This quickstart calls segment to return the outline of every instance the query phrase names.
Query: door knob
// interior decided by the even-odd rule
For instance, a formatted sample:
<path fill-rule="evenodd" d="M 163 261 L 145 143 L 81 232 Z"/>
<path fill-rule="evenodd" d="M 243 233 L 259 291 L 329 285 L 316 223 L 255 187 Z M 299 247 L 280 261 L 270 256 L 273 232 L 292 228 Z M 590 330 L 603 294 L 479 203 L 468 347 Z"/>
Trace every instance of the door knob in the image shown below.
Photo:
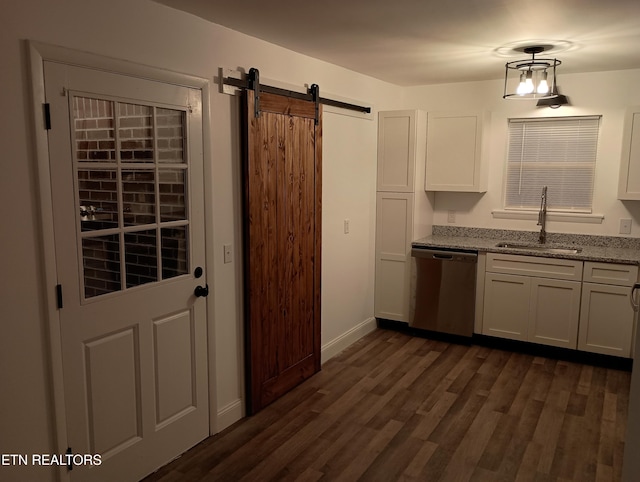
<path fill-rule="evenodd" d="M 209 293 L 209 291 L 208 284 L 207 283 L 205 287 L 199 286 L 196 287 L 194 291 L 194 295 L 197 297 L 207 297 Z"/>

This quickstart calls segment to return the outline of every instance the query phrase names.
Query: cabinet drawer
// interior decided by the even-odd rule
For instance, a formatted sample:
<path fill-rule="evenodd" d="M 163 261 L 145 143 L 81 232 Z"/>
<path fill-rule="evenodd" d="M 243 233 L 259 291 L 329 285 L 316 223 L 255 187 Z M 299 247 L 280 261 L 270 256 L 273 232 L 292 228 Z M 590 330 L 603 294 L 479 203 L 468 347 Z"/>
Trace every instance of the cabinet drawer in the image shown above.
<path fill-rule="evenodd" d="M 582 280 L 583 262 L 575 260 L 556 258 L 548 258 L 533 256 L 514 255 L 498 253 L 487 253 L 487 258 L 486 271 L 498 273 L 524 275 L 537 277 L 579 281 Z"/>
<path fill-rule="evenodd" d="M 585 262 L 583 278 L 584 282 L 589 282 L 622 286 L 631 286 L 636 282 L 638 275 L 638 267 L 634 265 L 626 265 L 607 263 L 589 262 Z"/>

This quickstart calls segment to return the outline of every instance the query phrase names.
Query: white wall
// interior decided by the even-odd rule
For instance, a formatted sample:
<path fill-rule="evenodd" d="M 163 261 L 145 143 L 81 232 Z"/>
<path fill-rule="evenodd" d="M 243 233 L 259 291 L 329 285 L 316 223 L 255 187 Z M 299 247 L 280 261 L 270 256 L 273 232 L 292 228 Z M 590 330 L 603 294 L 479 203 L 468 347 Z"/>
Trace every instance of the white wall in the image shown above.
<path fill-rule="evenodd" d="M 417 87 L 408 89 L 405 93 L 406 108 L 418 108 L 428 111 L 487 110 L 491 112 L 490 135 L 489 177 L 488 190 L 485 194 L 437 193 L 435 199 L 434 224 L 447 225 L 448 210 L 456 211 L 456 225 L 502 229 L 537 230 L 536 221 L 504 219 L 495 219 L 490 211 L 503 208 L 503 178 L 506 158 L 507 138 L 507 119 L 513 117 L 564 116 L 597 114 L 602 116 L 595 175 L 593 213 L 604 215 L 604 222 L 600 224 L 590 224 L 549 221 L 548 232 L 559 232 L 604 235 L 618 235 L 620 217 L 633 219 L 632 236 L 640 237 L 640 202 L 618 202 L 617 195 L 623 124 L 626 107 L 640 104 L 640 70 L 564 75 L 558 67 L 558 83 L 561 92 L 569 97 L 571 105 L 556 109 L 536 107 L 533 100 L 502 100 L 503 80 Z"/>
<path fill-rule="evenodd" d="M 323 132 L 323 170 L 322 303 L 322 329 L 323 351 L 323 359 L 344 347 L 339 341 L 348 334 L 344 329 L 348 320 L 373 321 L 374 260 L 368 256 L 374 252 L 375 236 L 375 208 L 377 133 L 377 122 L 364 120 L 334 113 L 325 113 Z M 344 220 L 349 220 L 349 234 L 344 233 Z M 376 127 L 372 131 L 371 124 Z"/>
<path fill-rule="evenodd" d="M 262 78 L 300 86 L 317 82 L 324 97 L 334 95 L 387 109 L 398 107 L 399 90 L 394 86 L 288 51 L 146 0 L 27 0 L 4 5 L 0 23 L 1 58 L 0 91 L 3 174 L 0 178 L 0 213 L 3 224 L 0 242 L 2 285 L 0 292 L 0 317 L 4 331 L 0 339 L 0 453 L 50 453 L 55 450 L 45 313 L 36 176 L 25 39 L 29 39 L 213 79 L 220 68 L 259 67 Z M 323 304 L 323 346 L 331 344 L 373 317 L 373 301 L 376 122 L 327 112 L 324 119 Z M 211 128 L 213 204 L 213 234 L 214 272 L 208 275 L 213 289 L 214 319 L 209 321 L 215 333 L 216 386 L 213 395 L 223 426 L 240 417 L 243 393 L 242 339 L 241 212 L 238 98 L 219 93 L 213 85 L 211 103 Z M 54 477 L 51 469 L 0 467 L 0 480 L 46 480 Z M 234 248 L 234 263 L 222 263 L 223 245 L 230 243 Z M 341 227 L 345 218 L 351 219 L 351 234 L 344 235 Z"/>

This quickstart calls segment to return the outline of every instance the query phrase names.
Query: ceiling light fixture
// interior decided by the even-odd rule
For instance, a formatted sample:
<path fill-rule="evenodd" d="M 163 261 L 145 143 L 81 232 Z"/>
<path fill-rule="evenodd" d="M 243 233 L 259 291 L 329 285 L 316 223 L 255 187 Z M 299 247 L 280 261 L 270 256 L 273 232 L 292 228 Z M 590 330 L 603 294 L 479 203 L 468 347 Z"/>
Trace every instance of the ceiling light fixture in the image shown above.
<path fill-rule="evenodd" d="M 505 70 L 504 99 L 550 99 L 558 96 L 557 90 L 555 86 L 556 71 L 556 67 L 561 64 L 561 60 L 545 58 L 536 58 L 536 54 L 544 52 L 550 46 L 527 46 L 522 49 L 523 52 L 531 55 L 531 59 L 522 60 L 518 60 L 506 63 Z M 549 72 L 551 73 L 552 86 L 548 84 Z"/>
<path fill-rule="evenodd" d="M 556 95 L 554 97 L 540 98 L 537 102 L 537 107 L 549 107 L 553 109 L 559 108 L 560 106 L 569 104 L 569 100 L 567 96 L 560 94 L 558 88 L 557 84 L 555 81 L 555 75 L 553 81 L 553 88 L 551 92 Z"/>
<path fill-rule="evenodd" d="M 555 89 L 556 97 L 540 98 L 537 103 L 537 107 L 549 107 L 555 109 L 560 107 L 563 105 L 569 105 L 569 100 L 567 96 L 558 93 L 557 88 Z"/>

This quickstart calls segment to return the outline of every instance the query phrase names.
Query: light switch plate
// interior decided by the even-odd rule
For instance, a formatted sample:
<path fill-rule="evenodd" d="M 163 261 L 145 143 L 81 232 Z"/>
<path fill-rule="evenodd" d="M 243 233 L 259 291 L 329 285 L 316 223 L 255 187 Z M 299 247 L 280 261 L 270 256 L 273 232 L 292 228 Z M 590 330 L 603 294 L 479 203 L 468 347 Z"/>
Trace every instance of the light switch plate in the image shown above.
<path fill-rule="evenodd" d="M 232 252 L 232 248 L 231 244 L 228 244 L 224 245 L 224 264 L 231 263 L 233 259 Z"/>
<path fill-rule="evenodd" d="M 448 212 L 448 217 L 447 219 L 448 223 L 455 223 L 456 221 L 456 212 L 455 210 L 451 210 L 449 211 Z"/>
<path fill-rule="evenodd" d="M 350 221 L 349 219 L 345 219 L 344 222 L 344 234 L 349 234 L 350 230 Z"/>

